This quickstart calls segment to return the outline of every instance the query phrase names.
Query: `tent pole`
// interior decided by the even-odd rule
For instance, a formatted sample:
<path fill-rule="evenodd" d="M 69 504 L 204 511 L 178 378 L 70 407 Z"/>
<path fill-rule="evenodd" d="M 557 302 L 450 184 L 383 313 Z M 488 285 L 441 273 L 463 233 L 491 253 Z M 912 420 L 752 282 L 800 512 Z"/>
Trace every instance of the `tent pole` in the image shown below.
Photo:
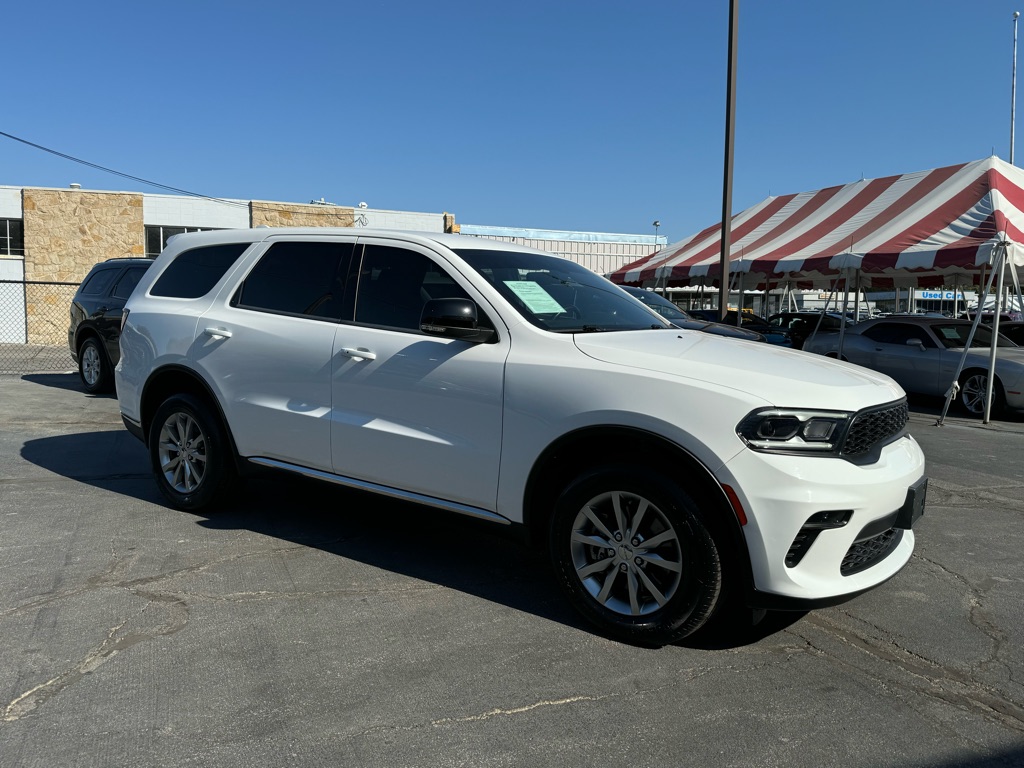
<path fill-rule="evenodd" d="M 980 310 L 991 290 L 995 275 L 994 269 L 989 276 L 988 282 L 980 284 L 978 289 L 983 289 L 983 293 L 979 295 L 979 311 L 977 311 L 962 354 L 961 354 L 957 369 L 952 380 L 950 387 L 947 391 L 944 406 L 935 426 L 942 426 L 952 400 L 960 390 L 959 379 L 964 367 L 967 355 L 971 347 L 977 329 L 980 323 L 982 315 Z"/>
<path fill-rule="evenodd" d="M 1021 285 L 1016 266 L 1012 262 L 1010 265 L 1010 272 L 1017 300 L 1017 304 L 1016 308 L 1010 307 L 1015 311 L 1024 312 L 1024 295 L 1022 295 Z"/>
<path fill-rule="evenodd" d="M 862 287 L 861 283 L 862 277 L 862 273 L 859 269 L 856 271 L 855 284 L 855 293 L 856 291 L 855 299 L 856 305 L 855 318 L 855 322 L 859 322 L 861 318 L 861 303 Z"/>
<path fill-rule="evenodd" d="M 990 346 L 989 369 L 986 379 L 986 397 L 984 405 L 984 413 L 983 424 L 990 423 L 991 408 L 993 396 L 998 344 L 998 334 L 1001 311 L 1000 302 L 1003 298 L 1006 261 L 1006 247 L 1004 243 L 1000 245 L 1000 253 L 997 294 L 1000 298 L 996 305 L 992 323 L 992 337 Z"/>
<path fill-rule="evenodd" d="M 816 324 L 810 336 L 806 339 L 804 343 L 814 339 L 821 325 L 822 320 L 827 312 L 833 297 L 839 284 L 839 280 L 843 278 L 841 273 L 833 282 L 824 306 L 820 313 Z"/>
<path fill-rule="evenodd" d="M 744 273 L 742 270 L 742 257 L 740 260 L 740 268 L 737 274 L 737 311 L 736 326 L 742 326 L 742 315 L 744 307 L 744 297 L 743 293 L 744 289 Z"/>
<path fill-rule="evenodd" d="M 849 273 L 847 272 L 844 281 L 844 295 L 838 346 L 837 354 L 839 359 L 842 359 L 845 332 L 847 321 L 847 313 L 849 293 Z"/>

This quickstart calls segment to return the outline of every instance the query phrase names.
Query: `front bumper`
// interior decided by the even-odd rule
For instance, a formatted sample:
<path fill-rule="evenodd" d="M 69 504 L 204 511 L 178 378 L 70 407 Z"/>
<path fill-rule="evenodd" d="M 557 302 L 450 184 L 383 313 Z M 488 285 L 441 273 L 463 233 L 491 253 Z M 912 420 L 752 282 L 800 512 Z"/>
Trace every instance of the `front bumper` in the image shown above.
<path fill-rule="evenodd" d="M 752 577 L 751 603 L 760 607 L 807 609 L 840 603 L 879 585 L 898 573 L 911 557 L 915 540 L 913 530 L 897 526 L 913 524 L 913 509 L 898 517 L 908 504 L 908 490 L 923 479 L 925 459 L 917 443 L 908 435 L 883 448 L 877 462 L 859 466 L 839 458 L 792 456 L 743 451 L 721 470 L 733 478 L 722 477 L 736 492 L 748 518 L 743 530 L 750 558 Z M 821 518 L 845 521 L 841 526 L 809 530 L 808 523 Z M 923 509 L 923 491 L 912 501 L 919 515 Z"/>

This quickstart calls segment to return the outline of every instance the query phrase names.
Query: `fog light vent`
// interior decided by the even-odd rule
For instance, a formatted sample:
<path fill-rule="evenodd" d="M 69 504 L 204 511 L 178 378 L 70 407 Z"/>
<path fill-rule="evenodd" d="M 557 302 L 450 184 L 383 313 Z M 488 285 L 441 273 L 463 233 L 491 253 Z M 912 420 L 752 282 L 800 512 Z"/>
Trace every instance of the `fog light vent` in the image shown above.
<path fill-rule="evenodd" d="M 786 566 L 791 568 L 796 566 L 803 558 L 821 531 L 843 527 L 849 522 L 853 514 L 852 510 L 829 510 L 816 513 L 807 520 L 795 537 L 786 555 L 785 562 Z"/>

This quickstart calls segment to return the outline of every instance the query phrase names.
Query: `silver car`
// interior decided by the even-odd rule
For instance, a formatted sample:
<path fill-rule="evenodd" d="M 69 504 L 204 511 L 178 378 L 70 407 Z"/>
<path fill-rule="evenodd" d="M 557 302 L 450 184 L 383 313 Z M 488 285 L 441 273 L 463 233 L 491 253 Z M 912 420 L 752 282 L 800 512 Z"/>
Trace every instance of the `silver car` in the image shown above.
<path fill-rule="evenodd" d="M 840 333 L 819 334 L 805 343 L 803 350 L 848 361 L 890 375 L 908 392 L 936 396 L 945 396 L 954 380 L 972 325 L 970 321 L 924 316 L 892 316 L 865 321 L 845 330 L 841 353 L 839 349 Z M 979 326 L 959 378 L 958 403 L 971 414 L 982 414 L 984 406 L 992 338 L 991 327 Z M 1004 410 L 1024 411 L 1024 349 L 1000 334 L 998 342 L 993 412 Z"/>

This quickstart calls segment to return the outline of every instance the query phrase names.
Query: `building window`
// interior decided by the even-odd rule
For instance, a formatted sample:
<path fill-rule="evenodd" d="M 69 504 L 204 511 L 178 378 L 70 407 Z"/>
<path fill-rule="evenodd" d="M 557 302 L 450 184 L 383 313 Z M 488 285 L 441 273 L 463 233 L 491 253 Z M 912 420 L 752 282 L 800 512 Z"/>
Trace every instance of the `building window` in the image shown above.
<path fill-rule="evenodd" d="M 156 258 L 166 245 L 169 238 L 175 235 L 190 232 L 206 231 L 217 228 L 207 227 L 195 227 L 157 226 L 145 225 L 146 251 L 146 256 L 150 258 Z"/>
<path fill-rule="evenodd" d="M 18 219 L 0 219 L 0 256 L 24 256 L 24 233 L 22 220 Z"/>

